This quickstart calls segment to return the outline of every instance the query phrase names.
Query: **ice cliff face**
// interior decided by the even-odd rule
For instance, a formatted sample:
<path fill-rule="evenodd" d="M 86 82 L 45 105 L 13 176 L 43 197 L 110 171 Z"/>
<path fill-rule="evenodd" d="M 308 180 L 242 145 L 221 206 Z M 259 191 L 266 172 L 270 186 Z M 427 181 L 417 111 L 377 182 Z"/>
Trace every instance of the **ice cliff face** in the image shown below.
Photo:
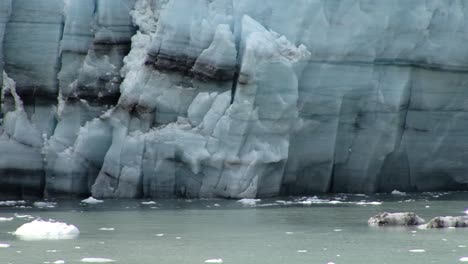
<path fill-rule="evenodd" d="M 92 195 L 96 197 L 254 197 L 321 192 L 362 192 L 460 190 L 468 190 L 468 48 L 468 5 L 462 0 L 299 0 L 295 1 L 267 0 L 1 0 L 0 8 L 0 72 L 4 71 L 0 131 L 0 193 L 4 196 L 29 196 Z"/>

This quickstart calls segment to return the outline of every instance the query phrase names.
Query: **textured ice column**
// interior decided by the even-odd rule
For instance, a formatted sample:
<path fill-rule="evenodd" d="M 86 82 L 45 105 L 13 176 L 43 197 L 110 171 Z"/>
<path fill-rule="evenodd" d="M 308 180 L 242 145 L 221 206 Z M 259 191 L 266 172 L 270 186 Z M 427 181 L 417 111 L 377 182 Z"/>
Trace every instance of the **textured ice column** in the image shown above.
<path fill-rule="evenodd" d="M 434 71 L 423 69 L 416 69 L 414 73 L 411 91 L 412 95 L 402 145 L 407 154 L 407 158 L 409 166 L 411 187 L 418 191 L 449 190 L 456 190 L 465 189 L 468 185 L 467 176 L 468 167 L 466 163 L 467 135 L 468 120 L 467 105 L 468 95 L 466 89 L 466 85 L 468 78 L 467 72 L 458 72 Z"/>
<path fill-rule="evenodd" d="M 297 118 L 298 78 L 302 69 L 301 64 L 308 59 L 309 53 L 303 45 L 297 48 L 287 41 L 285 37 L 268 31 L 250 17 L 245 16 L 242 23 L 241 46 L 241 64 L 235 97 L 233 103 L 216 125 L 209 141 L 211 157 L 209 165 L 219 170 L 219 180 L 215 183 L 204 180 L 204 185 L 212 186 L 211 193 L 227 197 L 244 197 L 267 196 L 279 193 L 285 165 L 288 157 L 289 138 Z"/>
<path fill-rule="evenodd" d="M 195 6 L 200 9 L 193 14 L 192 21 L 193 25 L 184 33 L 190 39 L 184 48 L 191 51 L 193 55 L 190 72 L 173 71 L 151 66 L 147 59 L 147 48 L 151 48 L 154 43 L 172 36 L 165 31 L 160 30 L 168 21 L 162 21 L 156 25 L 159 15 L 154 8 L 165 3 L 150 1 L 138 1 L 132 15 L 136 23 L 141 23 L 140 31 L 132 39 L 132 50 L 125 60 L 125 66 L 121 72 L 126 76 L 121 88 L 122 95 L 115 112 L 112 114 L 114 133 L 111 147 L 106 156 L 103 168 L 93 188 L 93 195 L 101 197 L 133 197 L 142 195 L 141 189 L 143 173 L 139 172 L 142 165 L 144 172 L 149 163 L 143 164 L 143 146 L 153 143 L 145 143 L 143 136 L 135 135 L 132 131 L 146 132 L 155 124 L 167 124 L 176 120 L 181 116 L 187 116 L 189 107 L 198 93 L 208 91 L 230 90 L 235 68 L 237 54 L 232 33 L 229 26 L 225 24 L 216 25 L 227 19 L 212 10 L 218 6 L 198 0 Z M 174 194 L 175 186 L 183 186 L 188 180 L 184 171 L 191 171 L 180 166 L 180 177 L 171 174 L 173 184 L 170 188 L 156 193 L 155 189 L 147 188 L 144 195 L 163 196 L 170 196 Z M 135 160 L 128 161 L 129 157 L 121 158 L 122 149 L 129 149 L 142 153 L 131 157 Z M 179 6 L 165 7 L 161 18 L 178 8 L 189 9 L 187 5 Z M 205 31 L 199 32 L 199 22 L 206 17 L 210 21 Z M 163 176 L 158 173 L 153 173 L 146 169 L 147 175 L 143 179 L 147 182 L 153 181 L 153 175 Z M 198 196 L 199 184 L 196 188 L 185 188 L 194 196 Z M 195 135 L 196 141 L 205 142 L 203 137 Z M 200 76 L 199 80 L 186 78 L 195 75 Z M 128 146 L 125 142 L 135 142 Z M 189 156 L 184 154 L 182 159 Z"/>
<path fill-rule="evenodd" d="M 57 73 L 60 66 L 58 58 L 60 41 L 62 37 L 63 19 L 63 1 L 55 0 L 48 0 L 30 1 L 16 0 L 11 2 L 11 15 L 7 25 L 3 44 L 5 70 L 15 81 L 15 88 L 3 89 L 2 111 L 5 115 L 4 120 L 1 144 L 2 154 L 0 154 L 2 188 L 6 188 L 4 194 L 13 193 L 19 197 L 24 196 L 34 196 L 39 197 L 43 196 L 44 178 L 44 171 L 42 151 L 43 141 L 52 135 L 55 124 L 55 107 L 57 88 Z"/>
<path fill-rule="evenodd" d="M 12 10 L 11 17 L 7 25 L 4 43 L 5 67 L 6 72 L 17 82 L 17 90 L 20 95 L 42 95 L 55 98 L 57 91 L 57 73 L 59 69 L 59 47 L 63 29 L 63 12 L 64 4 L 62 0 L 39 0 L 35 1 L 23 0 L 16 0 L 12 2 Z"/>
<path fill-rule="evenodd" d="M 406 107 L 408 106 L 411 75 L 411 69 L 395 67 L 372 67 L 368 85 L 352 89 L 347 93 L 343 95 L 340 110 L 338 130 L 335 151 L 335 161 L 333 177 L 333 192 L 374 192 L 379 191 L 379 183 L 381 174 L 391 175 L 393 168 L 386 172 L 385 163 L 392 160 L 391 154 L 398 150 L 406 120 Z M 399 187 L 407 190 L 408 186 L 405 177 L 401 179 L 397 175 L 393 175 L 394 184 L 399 183 Z M 383 186 L 385 191 L 392 191 L 391 186 Z"/>
<path fill-rule="evenodd" d="M 62 111 L 61 120 L 57 125 L 52 138 L 48 141 L 44 150 L 46 162 L 46 192 L 48 196 L 67 195 L 73 194 L 78 195 L 89 195 L 90 188 L 98 174 L 101 168 L 105 154 L 110 145 L 111 134 L 111 130 L 108 124 L 104 121 L 92 118 L 101 114 L 100 108 L 93 108 L 85 104 L 67 104 Z"/>
<path fill-rule="evenodd" d="M 87 50 L 87 54 L 79 71 L 77 82 L 72 87 L 74 96 L 91 100 L 100 100 L 106 103 L 110 103 L 115 104 L 119 95 L 119 88 L 122 78 L 120 74 L 120 70 L 123 65 L 123 59 L 128 53 L 130 49 L 130 40 L 135 32 L 130 13 L 136 0 L 96 0 L 96 9 L 94 10 L 94 18 L 92 22 L 92 31 L 94 34 L 92 44 Z M 80 19 L 86 18 L 91 7 L 84 9 Z M 85 4 L 80 2 L 80 6 Z M 73 13 L 70 19 L 73 19 Z"/>
<path fill-rule="evenodd" d="M 104 0 L 87 0 L 83 1 L 73 0 L 67 2 L 64 10 L 65 20 L 64 34 L 61 51 L 62 69 L 59 75 L 60 87 L 58 110 L 58 117 L 59 121 L 53 137 L 49 140 L 46 150 L 47 194 L 52 196 L 70 193 L 81 195 L 87 195 L 103 164 L 105 154 L 110 146 L 111 138 L 111 127 L 106 120 L 100 121 L 94 120 L 115 104 L 118 98 L 120 85 L 122 78 L 120 74 L 124 56 L 128 53 L 130 45 L 130 38 L 136 32 L 130 16 L 135 0 L 127 0 L 110 1 Z M 92 155 L 83 149 L 83 143 L 95 143 L 96 153 Z"/>
<path fill-rule="evenodd" d="M 178 71 L 185 75 L 190 74 L 192 67 L 202 51 L 206 49 L 212 42 L 216 29 L 219 24 L 226 24 L 230 26 L 232 23 L 232 16 L 230 15 L 232 7 L 232 2 L 224 0 L 217 0 L 210 3 L 205 1 L 195 0 L 182 0 L 180 1 L 170 1 L 165 7 L 161 14 L 160 22 L 158 25 L 158 32 L 153 40 L 149 51 L 150 59 L 149 63 L 153 64 L 156 69 L 167 71 Z M 217 76 L 213 75 L 212 78 L 219 77 L 223 80 L 227 77 Z M 211 79 L 209 75 L 203 77 Z"/>
<path fill-rule="evenodd" d="M 94 35 L 92 27 L 94 23 L 96 0 L 86 0 L 78 1 L 75 0 L 71 1 L 67 1 L 64 10 L 65 22 L 63 36 L 61 43 L 61 70 L 58 76 L 60 83 L 60 89 L 61 95 L 65 98 L 73 95 L 71 94 L 73 86 L 70 85 L 78 78 L 80 68 L 81 68 L 93 41 Z"/>
<path fill-rule="evenodd" d="M 41 197 L 44 183 L 43 164 L 41 149 L 43 144 L 42 133 L 29 119 L 24 107 L 23 103 L 16 90 L 16 83 L 3 72 L 3 81 L 2 100 L 5 100 L 5 95 L 8 95 L 13 101 L 14 109 L 4 114 L 4 121 L 0 130 L 0 147 L 1 151 L 0 158 L 0 188 L 3 198 L 13 197 L 14 198 Z"/>
<path fill-rule="evenodd" d="M 3 46 L 5 31 L 6 25 L 9 20 L 11 11 L 11 0 L 5 0 L 0 3 L 0 73 L 3 73 L 4 57 Z M 0 85 L 4 84 L 3 83 L 3 74 L 0 74 Z M 0 118 L 2 115 L 0 110 L 0 112 Z M 1 91 L 1 86 L 0 89 Z"/>

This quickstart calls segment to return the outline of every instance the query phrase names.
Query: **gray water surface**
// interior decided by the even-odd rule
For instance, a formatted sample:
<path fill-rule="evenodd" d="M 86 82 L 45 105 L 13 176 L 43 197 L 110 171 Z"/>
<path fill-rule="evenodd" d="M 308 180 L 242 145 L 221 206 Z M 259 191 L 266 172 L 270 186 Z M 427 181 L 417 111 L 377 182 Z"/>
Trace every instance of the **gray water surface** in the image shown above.
<path fill-rule="evenodd" d="M 435 216 L 448 215 L 463 215 L 468 205 L 468 193 L 446 193 L 397 196 L 387 195 L 365 196 L 342 195 L 332 196 L 322 196 L 318 198 L 336 201 L 331 203 L 301 204 L 298 198 L 262 200 L 254 206 L 244 205 L 236 201 L 218 200 L 155 200 L 156 204 L 141 204 L 145 201 L 109 200 L 97 205 L 82 204 L 79 200 L 56 201 L 56 207 L 42 209 L 32 206 L 32 201 L 27 201 L 26 205 L 0 206 L 0 217 L 15 217 L 12 221 L 0 222 L 0 243 L 10 244 L 10 248 L 0 248 L 0 263 L 12 263 L 23 264 L 44 263 L 62 260 L 66 263 L 80 263 L 81 258 L 92 257 L 113 259 L 117 263 L 130 264 L 179 263 L 203 263 L 209 259 L 222 259 L 225 264 L 316 264 L 411 263 L 461 263 L 459 258 L 468 257 L 468 229 L 422 230 L 415 228 L 372 228 L 367 225 L 368 218 L 380 212 L 414 211 L 427 220 Z M 77 226 L 81 232 L 78 238 L 70 240 L 48 241 L 22 241 L 11 234 L 16 228 L 34 219 L 16 217 L 25 214 L 46 220 L 52 219 Z M 362 200 L 367 202 L 380 201 L 382 205 L 357 205 Z M 116 228 L 112 231 L 104 231 L 99 228 Z"/>

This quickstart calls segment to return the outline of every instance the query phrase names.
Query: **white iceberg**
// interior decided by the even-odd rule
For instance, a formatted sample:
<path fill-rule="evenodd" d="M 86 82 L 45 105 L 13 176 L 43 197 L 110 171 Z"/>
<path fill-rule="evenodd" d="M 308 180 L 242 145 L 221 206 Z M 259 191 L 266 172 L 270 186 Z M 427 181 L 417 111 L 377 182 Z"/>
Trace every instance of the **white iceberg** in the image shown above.
<path fill-rule="evenodd" d="M 26 202 L 23 200 L 19 200 L 21 201 L 0 201 L 0 206 L 9 206 L 24 205 Z"/>
<path fill-rule="evenodd" d="M 116 229 L 114 228 L 102 227 L 104 228 L 99 228 L 99 230 L 104 231 L 113 231 Z"/>
<path fill-rule="evenodd" d="M 82 257 L 81 262 L 90 263 L 104 263 L 115 262 L 115 260 L 104 258 L 83 258 Z"/>
<path fill-rule="evenodd" d="M 153 205 L 157 203 L 153 201 L 148 201 L 146 202 L 141 202 L 141 204 L 146 205 Z"/>
<path fill-rule="evenodd" d="M 405 196 L 406 194 L 407 193 L 403 192 L 397 190 L 393 190 L 391 193 L 392 195 L 399 196 Z"/>
<path fill-rule="evenodd" d="M 56 205 L 56 203 L 52 202 L 35 202 L 34 201 L 33 206 L 40 208 L 54 208 Z"/>
<path fill-rule="evenodd" d="M 426 221 L 414 213 L 410 212 L 389 213 L 385 212 L 372 217 L 368 221 L 369 226 L 416 226 L 424 224 Z"/>
<path fill-rule="evenodd" d="M 443 217 L 436 217 L 430 220 L 428 224 L 427 223 L 426 228 L 464 228 L 468 227 L 468 216 L 455 216 L 457 217 L 451 216 L 447 216 Z"/>
<path fill-rule="evenodd" d="M 206 262 L 204 263 L 223 263 L 223 260 L 221 259 L 209 259 L 204 261 Z"/>
<path fill-rule="evenodd" d="M 251 199 L 246 198 L 236 201 L 243 204 L 243 205 L 247 205 L 252 206 L 256 205 L 256 203 L 261 201 L 261 199 Z"/>
<path fill-rule="evenodd" d="M 34 222 L 27 223 L 18 228 L 14 233 L 17 236 L 21 239 L 26 240 L 48 240 L 71 239 L 76 238 L 80 233 L 78 228 L 73 225 L 69 225 L 65 223 L 37 220 L 32 221 Z"/>
<path fill-rule="evenodd" d="M 96 199 L 94 197 L 90 197 L 81 201 L 82 203 L 91 204 L 97 204 L 102 203 L 105 201 Z"/>

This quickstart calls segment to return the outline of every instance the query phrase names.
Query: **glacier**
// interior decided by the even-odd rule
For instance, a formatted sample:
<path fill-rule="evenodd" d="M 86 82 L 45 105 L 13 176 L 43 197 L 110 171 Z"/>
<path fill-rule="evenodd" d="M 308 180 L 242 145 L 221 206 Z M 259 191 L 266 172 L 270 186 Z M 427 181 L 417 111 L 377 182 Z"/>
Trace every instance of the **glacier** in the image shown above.
<path fill-rule="evenodd" d="M 293 1 L 265 0 L 1 0 L 0 5 L 0 70 L 1 98 L 0 125 L 0 198 L 54 197 L 69 196 L 107 198 L 141 198 L 204 197 L 249 198 L 334 192 L 358 193 L 468 190 L 468 48 L 468 5 L 462 0 L 299 0 Z"/>

